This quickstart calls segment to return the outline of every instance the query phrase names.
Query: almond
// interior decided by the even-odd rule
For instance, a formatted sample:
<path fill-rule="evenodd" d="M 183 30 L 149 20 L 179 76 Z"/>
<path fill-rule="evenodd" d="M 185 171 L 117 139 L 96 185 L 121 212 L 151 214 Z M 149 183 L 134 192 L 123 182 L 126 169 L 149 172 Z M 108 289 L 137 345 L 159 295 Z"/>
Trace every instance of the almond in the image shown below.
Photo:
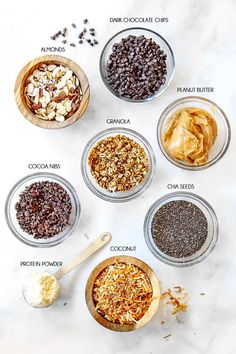
<path fill-rule="evenodd" d="M 38 68 L 33 71 L 33 73 L 28 76 L 25 81 L 25 88 L 24 92 L 27 104 L 32 111 L 39 117 L 45 120 L 55 120 L 61 122 L 73 115 L 80 105 L 81 99 L 81 91 L 79 79 L 71 69 L 62 65 L 54 64 L 42 64 Z"/>

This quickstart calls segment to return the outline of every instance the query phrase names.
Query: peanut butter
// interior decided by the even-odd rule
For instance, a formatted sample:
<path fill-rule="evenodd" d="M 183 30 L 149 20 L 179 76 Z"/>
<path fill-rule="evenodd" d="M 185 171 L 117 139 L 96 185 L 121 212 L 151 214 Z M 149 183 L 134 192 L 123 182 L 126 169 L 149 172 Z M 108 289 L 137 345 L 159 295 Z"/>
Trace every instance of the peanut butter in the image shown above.
<path fill-rule="evenodd" d="M 215 142 L 217 135 L 217 125 L 214 118 L 206 111 L 199 108 L 189 107 L 176 112 L 172 115 L 169 121 L 164 128 L 163 143 L 166 150 L 173 158 L 195 165 L 204 165 L 208 160 L 209 152 Z"/>

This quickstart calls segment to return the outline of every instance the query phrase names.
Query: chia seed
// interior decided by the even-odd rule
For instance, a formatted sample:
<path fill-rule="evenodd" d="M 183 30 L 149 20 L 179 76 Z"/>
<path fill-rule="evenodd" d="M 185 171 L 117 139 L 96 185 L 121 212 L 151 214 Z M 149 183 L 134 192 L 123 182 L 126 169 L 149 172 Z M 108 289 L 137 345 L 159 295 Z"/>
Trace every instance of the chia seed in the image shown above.
<path fill-rule="evenodd" d="M 208 222 L 203 212 L 193 203 L 183 200 L 175 200 L 177 201 L 172 201 L 165 204 L 156 212 L 153 218 L 151 226 L 151 231 L 153 240 L 156 245 L 162 252 L 171 257 L 180 258 L 188 257 L 199 251 L 205 242 L 208 234 Z"/>

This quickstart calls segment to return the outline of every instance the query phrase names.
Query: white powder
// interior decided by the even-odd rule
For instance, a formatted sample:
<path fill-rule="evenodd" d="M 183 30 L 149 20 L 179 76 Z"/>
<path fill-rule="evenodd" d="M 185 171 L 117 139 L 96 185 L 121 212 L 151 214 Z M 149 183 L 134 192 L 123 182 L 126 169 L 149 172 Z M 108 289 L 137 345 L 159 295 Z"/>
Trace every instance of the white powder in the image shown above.
<path fill-rule="evenodd" d="M 42 308 L 50 305 L 56 301 L 59 295 L 60 287 L 59 283 L 55 276 L 48 272 L 41 273 L 33 273 L 28 276 L 24 285 L 23 288 L 24 297 L 28 304 L 34 307 Z"/>

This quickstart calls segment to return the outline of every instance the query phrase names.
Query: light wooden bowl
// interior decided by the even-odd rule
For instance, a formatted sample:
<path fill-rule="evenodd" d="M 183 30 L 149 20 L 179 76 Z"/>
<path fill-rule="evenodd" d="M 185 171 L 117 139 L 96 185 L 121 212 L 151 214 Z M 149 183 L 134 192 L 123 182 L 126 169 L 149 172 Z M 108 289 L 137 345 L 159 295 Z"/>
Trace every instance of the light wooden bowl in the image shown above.
<path fill-rule="evenodd" d="M 44 56 L 41 56 L 31 61 L 23 67 L 18 76 L 15 85 L 15 90 L 14 88 L 16 102 L 19 109 L 26 119 L 27 119 L 32 123 L 40 127 L 50 129 L 57 129 L 66 127 L 72 124 L 78 120 L 82 116 L 86 110 L 88 105 L 90 94 L 89 85 L 88 80 L 84 72 L 78 64 L 67 58 L 62 56 L 54 55 L 48 55 Z M 28 76 L 43 63 L 50 64 L 60 64 L 69 67 L 75 74 L 79 79 L 83 96 L 79 107 L 77 111 L 70 117 L 63 122 L 51 121 L 44 120 L 38 117 L 31 111 L 26 102 L 25 96 L 24 94 L 25 82 Z"/>
<path fill-rule="evenodd" d="M 91 314 L 98 323 L 107 328 L 111 330 L 116 331 L 123 332 L 132 331 L 141 327 L 148 323 L 156 313 L 158 309 L 159 305 L 160 297 L 160 289 L 159 282 L 154 272 L 147 264 L 140 260 L 136 258 L 128 256 L 116 256 L 107 259 L 97 265 L 90 275 L 87 282 L 85 295 L 88 308 Z M 96 279 L 103 270 L 116 262 L 127 263 L 133 264 L 141 269 L 148 277 L 152 286 L 153 294 L 153 299 L 149 308 L 146 313 L 141 319 L 138 323 L 129 325 L 124 325 L 113 323 L 109 321 L 103 317 L 96 311 L 94 302 L 93 297 L 93 293 L 94 283 Z"/>

